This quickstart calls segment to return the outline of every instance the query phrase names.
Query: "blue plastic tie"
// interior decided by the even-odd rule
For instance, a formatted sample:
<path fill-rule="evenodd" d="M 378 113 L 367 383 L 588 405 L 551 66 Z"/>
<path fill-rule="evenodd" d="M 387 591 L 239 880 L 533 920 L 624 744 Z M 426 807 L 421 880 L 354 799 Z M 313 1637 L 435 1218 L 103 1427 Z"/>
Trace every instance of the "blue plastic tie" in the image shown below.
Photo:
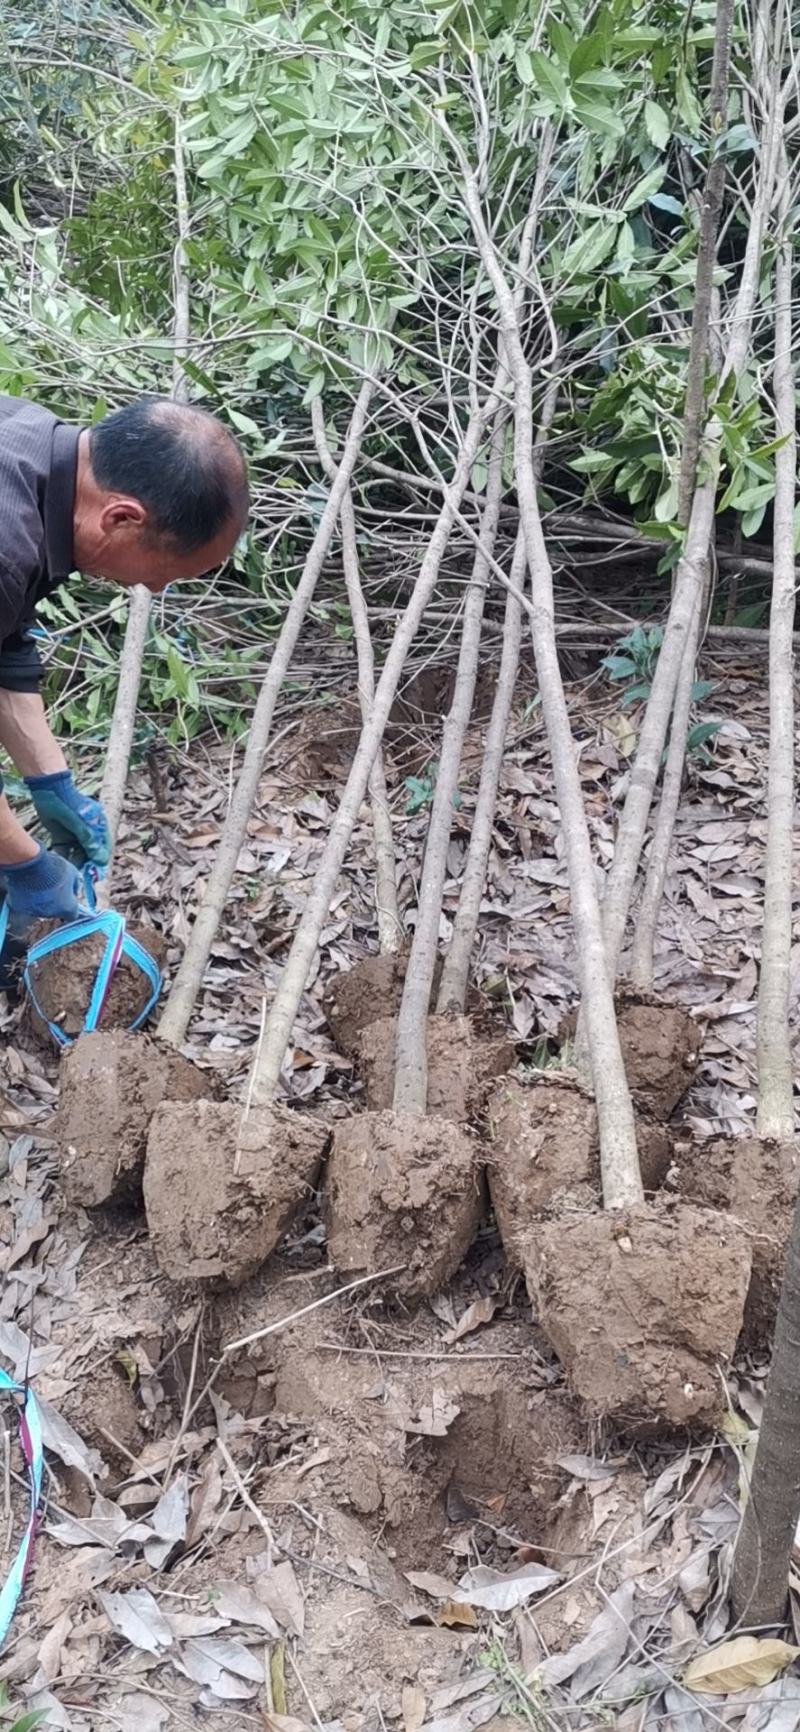
<path fill-rule="evenodd" d="M 87 863 L 82 870 L 82 883 L 87 912 L 69 923 L 62 925 L 32 946 L 27 954 L 23 975 L 24 985 L 35 1009 L 58 1045 L 66 1048 L 74 1039 L 46 1016 L 37 999 L 31 971 L 32 965 L 75 942 L 98 933 L 105 937 L 105 946 L 95 977 L 89 1004 L 83 1022 L 82 1032 L 92 1032 L 97 1028 L 106 1002 L 114 973 L 123 954 L 145 974 L 151 989 L 146 1003 L 129 1027 L 138 1029 L 158 1000 L 162 983 L 161 972 L 145 948 L 127 933 L 124 916 L 112 911 L 96 912 L 95 884 L 102 873 L 97 867 Z M 0 950 L 5 941 L 9 917 L 7 900 L 0 910 Z"/>
<path fill-rule="evenodd" d="M 37 1514 L 41 1493 L 43 1469 L 43 1447 L 39 1411 L 32 1390 L 15 1382 L 5 1371 L 0 1370 L 0 1389 L 25 1398 L 19 1417 L 20 1440 L 27 1468 L 30 1499 L 28 1522 L 17 1552 L 0 1594 L 0 1647 L 4 1641 L 23 1590 L 31 1561 L 37 1526 Z"/>

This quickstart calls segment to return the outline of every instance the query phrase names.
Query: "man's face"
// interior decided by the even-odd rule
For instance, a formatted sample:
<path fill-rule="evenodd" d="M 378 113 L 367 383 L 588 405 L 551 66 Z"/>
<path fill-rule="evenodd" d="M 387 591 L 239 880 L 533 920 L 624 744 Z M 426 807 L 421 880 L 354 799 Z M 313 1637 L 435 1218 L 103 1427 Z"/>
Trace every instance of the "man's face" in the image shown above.
<path fill-rule="evenodd" d="M 113 500 L 99 514 L 93 533 L 86 537 L 83 548 L 76 548 L 81 568 L 90 575 L 115 582 L 125 587 L 143 586 L 155 595 L 162 593 L 170 583 L 198 578 L 214 570 L 228 559 L 244 525 L 232 518 L 212 541 L 189 553 L 178 552 L 172 544 L 149 532 L 145 513 L 137 501 Z"/>

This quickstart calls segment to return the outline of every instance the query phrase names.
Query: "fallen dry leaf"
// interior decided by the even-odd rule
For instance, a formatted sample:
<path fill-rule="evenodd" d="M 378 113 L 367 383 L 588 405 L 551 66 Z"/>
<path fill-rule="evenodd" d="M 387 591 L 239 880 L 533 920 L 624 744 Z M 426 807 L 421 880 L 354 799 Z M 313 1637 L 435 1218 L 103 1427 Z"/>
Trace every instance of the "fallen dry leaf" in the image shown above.
<path fill-rule="evenodd" d="M 449 1628 L 477 1628 L 477 1619 L 474 1609 L 466 1603 L 454 1600 L 448 1600 L 436 1610 L 433 1616 L 434 1622 L 438 1625 Z"/>
<path fill-rule="evenodd" d="M 560 1581 L 560 1576 L 550 1568 L 537 1564 L 528 1564 L 506 1575 L 491 1568 L 480 1566 L 469 1571 L 459 1580 L 458 1591 L 464 1602 L 472 1606 L 503 1613 L 512 1610 L 534 1595 L 542 1592 Z"/>
<path fill-rule="evenodd" d="M 448 1345 L 452 1345 L 470 1333 L 491 1321 L 497 1308 L 498 1301 L 494 1297 L 486 1296 L 471 1303 L 462 1314 L 454 1328 L 448 1331 L 444 1339 Z"/>
<path fill-rule="evenodd" d="M 455 1585 L 442 1576 L 432 1572 L 413 1572 L 406 1572 L 406 1578 L 413 1587 L 432 1598 L 446 1600 L 452 1597 L 455 1592 Z"/>
<path fill-rule="evenodd" d="M 113 1629 L 135 1647 L 153 1654 L 171 1646 L 173 1642 L 172 1632 L 156 1601 L 147 1589 L 138 1588 L 125 1593 L 99 1592 L 98 1597 Z"/>
<path fill-rule="evenodd" d="M 401 1704 L 404 1732 L 418 1732 L 424 1720 L 426 1708 L 426 1697 L 424 1691 L 417 1685 L 405 1685 L 402 1691 Z"/>
<path fill-rule="evenodd" d="M 433 1390 L 430 1405 L 420 1406 L 417 1419 L 406 1421 L 406 1430 L 414 1434 L 437 1437 L 446 1436 L 449 1427 L 459 1415 L 461 1409 L 447 1397 L 443 1389 L 437 1386 Z"/>
<path fill-rule="evenodd" d="M 724 1643 L 692 1661 L 684 1676 L 684 1685 L 700 1693 L 723 1694 L 732 1693 L 749 1687 L 768 1684 L 800 1654 L 800 1648 L 778 1639 L 763 1639 L 750 1636 L 743 1636 Z"/>

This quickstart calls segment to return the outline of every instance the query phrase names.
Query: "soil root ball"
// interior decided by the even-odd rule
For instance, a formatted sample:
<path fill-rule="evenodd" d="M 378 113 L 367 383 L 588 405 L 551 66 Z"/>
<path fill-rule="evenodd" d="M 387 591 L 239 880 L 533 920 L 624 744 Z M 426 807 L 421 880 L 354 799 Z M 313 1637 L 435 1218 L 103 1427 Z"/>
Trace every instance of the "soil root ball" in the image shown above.
<path fill-rule="evenodd" d="M 341 1052 L 351 1058 L 357 1057 L 360 1050 L 362 1031 L 377 1019 L 394 1016 L 399 1010 L 408 964 L 408 949 L 393 953 L 370 956 L 333 978 L 325 993 L 322 1004 L 334 1041 Z M 435 996 L 441 972 L 441 961 L 437 961 L 433 990 Z"/>
<path fill-rule="evenodd" d="M 568 1209 L 590 1210 L 601 1205 L 599 1137 L 597 1114 L 593 1099 L 573 1079 L 555 1074 L 526 1085 L 511 1077 L 494 1091 L 487 1108 L 492 1149 L 487 1169 L 491 1199 L 506 1253 L 515 1264 L 521 1264 L 523 1244 L 533 1219 Z M 636 1128 L 643 1183 L 647 1192 L 655 1192 L 664 1180 L 671 1161 L 672 1141 L 668 1130 L 638 1114 Z"/>
<path fill-rule="evenodd" d="M 33 990 L 40 1014 L 32 1004 L 29 1010 L 31 1024 L 37 1036 L 51 1044 L 55 1041 L 46 1023 L 53 1023 L 72 1039 L 81 1035 L 98 969 L 106 947 L 106 937 L 94 932 L 32 963 L 30 971 Z M 152 990 L 151 983 L 135 962 L 123 953 L 114 971 L 99 1022 L 100 1033 L 130 1029 L 145 1009 Z M 166 949 L 162 935 L 154 928 L 129 927 L 129 935 L 148 951 L 159 968 L 163 965 Z M 42 922 L 34 935 L 34 939 L 48 934 L 58 922 Z"/>
<path fill-rule="evenodd" d="M 148 1130 L 152 1116 L 164 1100 L 182 1102 L 216 1098 L 220 1084 L 213 1072 L 203 1070 L 158 1040 L 142 1034 L 121 1032 L 103 1033 L 83 1034 L 63 1056 L 60 1074 L 60 1097 L 55 1129 L 61 1149 L 61 1178 L 66 1197 L 74 1206 L 93 1207 L 136 1198 L 140 1192 Z"/>
<path fill-rule="evenodd" d="M 476 1040 L 468 1016 L 429 1016 L 426 1029 L 428 1064 L 428 1115 L 457 1124 L 466 1124 L 482 1110 L 488 1083 L 510 1069 L 515 1060 L 515 1047 L 509 1040 L 502 1038 Z M 365 1084 L 367 1110 L 379 1112 L 392 1108 L 394 1086 L 397 1018 L 389 1017 L 372 1022 L 362 1033 L 359 1069 Z"/>
<path fill-rule="evenodd" d="M 654 999 L 622 998 L 618 1014 L 618 1029 L 627 1078 L 635 1103 L 661 1121 L 668 1119 L 691 1085 L 697 1068 L 702 1034 L 695 1019 L 681 1008 Z"/>
<path fill-rule="evenodd" d="M 316 1182 L 329 1131 L 322 1123 L 279 1105 L 256 1107 L 244 1119 L 240 1106 L 201 1102 L 194 1104 L 165 1103 L 156 1113 L 150 1126 L 144 1177 L 144 1197 L 149 1231 L 160 1269 L 174 1281 L 238 1285 L 253 1274 L 274 1249 Z"/>
<path fill-rule="evenodd" d="M 474 1238 L 483 1212 L 484 1195 L 479 1147 L 468 1131 L 443 1119 L 428 1119 L 388 1111 L 358 1115 L 336 1129 L 329 1168 L 326 1198 L 329 1252 L 337 1270 L 354 1276 L 400 1265 L 406 1269 L 391 1279 L 391 1288 L 407 1298 L 420 1299 L 433 1295 L 456 1271 Z"/>
<path fill-rule="evenodd" d="M 747 1232 L 752 1254 L 752 1276 L 745 1306 L 744 1333 L 748 1346 L 764 1347 L 772 1340 L 794 1208 L 800 1182 L 800 1159 L 797 1145 L 770 1142 L 756 1138 L 718 1138 L 700 1144 L 681 1146 L 676 1152 L 676 1186 L 683 1202 L 728 1212 Z"/>
<path fill-rule="evenodd" d="M 603 1418 L 643 1432 L 665 1426 L 704 1428 L 719 1420 L 726 1404 L 719 1366 L 731 1357 L 741 1328 L 750 1273 L 750 1249 L 746 1234 L 734 1221 L 709 1210 L 660 1203 L 633 1210 L 574 1215 L 541 1224 L 530 1234 L 524 1263 L 529 1290 L 541 1323 L 565 1369 L 572 1388 L 590 1417 Z"/>

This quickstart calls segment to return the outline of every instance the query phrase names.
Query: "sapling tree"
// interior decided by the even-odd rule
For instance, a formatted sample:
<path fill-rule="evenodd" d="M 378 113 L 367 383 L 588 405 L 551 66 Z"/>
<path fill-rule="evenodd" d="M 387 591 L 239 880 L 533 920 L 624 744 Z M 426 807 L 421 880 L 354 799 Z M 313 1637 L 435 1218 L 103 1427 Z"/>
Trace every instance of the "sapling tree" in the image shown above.
<path fill-rule="evenodd" d="M 402 928 L 398 910 L 395 854 L 390 807 L 382 751 L 379 746 L 369 777 L 369 792 L 375 853 L 375 887 L 379 948 L 384 953 L 395 951 L 402 941 Z M 375 677 L 374 653 L 369 618 L 361 581 L 355 510 L 350 486 L 343 493 L 340 514 L 343 571 L 356 649 L 359 705 L 363 722 L 367 718 L 374 695 Z M 310 407 L 317 451 L 324 471 L 331 483 L 336 479 L 336 463 L 329 444 L 321 398 L 315 398 Z"/>
<path fill-rule="evenodd" d="M 784 157 L 780 207 L 781 236 L 775 266 L 775 347 L 773 377 L 778 445 L 773 526 L 773 585 L 770 617 L 769 688 L 770 720 L 765 894 L 757 1027 L 758 1087 L 757 1129 L 762 1137 L 786 1143 L 794 1138 L 793 1070 L 789 1029 L 789 1001 L 792 935 L 794 788 L 793 628 L 795 608 L 796 404 L 793 302 L 792 186 Z M 790 1563 L 800 1511 L 800 1201 L 795 1210 L 778 1310 L 772 1360 L 750 1485 L 734 1561 L 733 1600 L 736 1618 L 750 1625 L 771 1625 L 784 1621 Z"/>

